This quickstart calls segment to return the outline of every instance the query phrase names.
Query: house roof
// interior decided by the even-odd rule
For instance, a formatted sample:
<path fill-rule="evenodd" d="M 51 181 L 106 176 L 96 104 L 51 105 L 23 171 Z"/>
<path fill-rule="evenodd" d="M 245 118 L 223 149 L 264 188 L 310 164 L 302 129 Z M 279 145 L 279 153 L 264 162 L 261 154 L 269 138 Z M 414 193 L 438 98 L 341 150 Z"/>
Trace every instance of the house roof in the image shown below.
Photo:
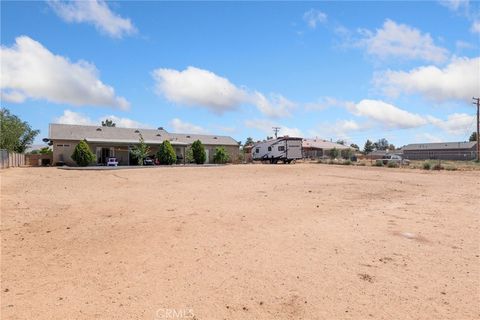
<path fill-rule="evenodd" d="M 406 146 L 403 147 L 402 150 L 410 151 L 427 150 L 445 150 L 458 149 L 472 149 L 476 144 L 476 142 L 443 142 L 441 143 L 428 143 L 410 144 Z"/>
<path fill-rule="evenodd" d="M 334 148 L 339 149 L 352 149 L 350 148 L 352 147 L 343 145 L 329 141 L 320 139 L 303 139 L 302 146 L 304 148 L 311 148 L 329 150 Z"/>
<path fill-rule="evenodd" d="M 79 125 L 59 124 L 50 124 L 49 131 L 49 139 L 54 140 L 71 140 L 76 141 L 85 140 L 95 142 L 138 143 L 139 137 L 141 133 L 146 143 L 151 144 L 161 143 L 165 140 L 169 140 L 172 144 L 181 145 L 185 145 L 190 144 L 199 139 L 204 145 L 233 145 L 238 146 L 238 142 L 229 136 L 211 135 L 190 134 L 170 133 L 161 128 L 157 129 L 127 128 L 94 126 Z"/>

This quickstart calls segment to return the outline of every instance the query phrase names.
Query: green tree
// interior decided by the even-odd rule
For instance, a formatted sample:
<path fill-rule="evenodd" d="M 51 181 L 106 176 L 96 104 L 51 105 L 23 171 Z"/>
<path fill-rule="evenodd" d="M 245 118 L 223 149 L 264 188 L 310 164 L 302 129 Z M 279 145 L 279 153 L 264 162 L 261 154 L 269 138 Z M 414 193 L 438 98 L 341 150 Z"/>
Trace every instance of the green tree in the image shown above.
<path fill-rule="evenodd" d="M 249 136 L 246 140 L 244 145 L 246 146 L 253 145 L 254 145 L 254 142 L 252 138 L 250 137 Z"/>
<path fill-rule="evenodd" d="M 346 149 L 341 150 L 341 154 L 342 158 L 347 159 L 351 159 L 354 155 L 354 151 L 350 148 Z"/>
<path fill-rule="evenodd" d="M 364 153 L 366 154 L 370 153 L 374 150 L 374 146 L 372 142 L 373 141 L 371 141 L 367 139 L 366 143 L 365 141 L 364 149 Z"/>
<path fill-rule="evenodd" d="M 116 127 L 116 124 L 113 122 L 114 121 L 107 118 L 106 120 L 101 122 L 102 126 L 105 127 Z"/>
<path fill-rule="evenodd" d="M 196 140 L 192 145 L 191 147 L 193 155 L 194 162 L 197 164 L 201 164 L 205 163 L 206 159 L 206 154 L 205 149 L 203 145 L 200 140 Z"/>
<path fill-rule="evenodd" d="M 388 149 L 389 145 L 389 143 L 387 139 L 383 138 L 381 139 L 380 139 L 375 143 L 374 144 L 374 148 L 377 150 L 384 150 Z"/>
<path fill-rule="evenodd" d="M 354 143 L 353 143 L 349 146 L 352 148 L 358 150 L 360 149 L 358 145 Z"/>
<path fill-rule="evenodd" d="M 338 144 L 345 145 L 346 143 L 346 141 L 344 140 L 337 140 L 336 143 Z"/>
<path fill-rule="evenodd" d="M 332 150 L 331 148 L 329 155 L 331 159 L 335 159 L 339 157 L 340 153 L 340 152 L 337 148 L 333 148 Z"/>
<path fill-rule="evenodd" d="M 1 107 L 0 112 L 0 149 L 5 149 L 11 152 L 24 153 L 27 148 L 32 144 L 35 138 L 39 134 L 40 130 L 33 130 L 28 123 L 23 121 L 15 115 L 11 114 L 9 110 Z"/>
<path fill-rule="evenodd" d="M 218 147 L 215 149 L 215 153 L 213 157 L 214 162 L 219 164 L 223 164 L 229 161 L 229 156 L 227 152 L 223 146 L 222 147 Z"/>
<path fill-rule="evenodd" d="M 96 158 L 85 140 L 82 140 L 77 144 L 71 157 L 77 164 L 78 165 L 83 167 L 88 165 L 94 162 Z"/>
<path fill-rule="evenodd" d="M 171 144 L 168 140 L 164 140 L 162 144 L 160 145 L 159 150 L 157 154 L 157 157 L 161 165 L 171 165 L 175 163 L 177 159 L 175 151 Z"/>
<path fill-rule="evenodd" d="M 53 153 L 52 149 L 51 149 L 48 147 L 44 147 L 40 149 L 39 153 L 42 154 L 51 154 Z"/>
<path fill-rule="evenodd" d="M 192 146 L 190 146 L 186 148 L 185 155 L 185 159 L 186 163 L 194 163 L 195 161 L 193 155 L 193 151 L 191 147 Z"/>
<path fill-rule="evenodd" d="M 149 155 L 150 151 L 150 149 L 148 145 L 144 142 L 144 138 L 140 133 L 139 135 L 139 144 L 133 147 L 130 151 L 137 160 L 139 165 L 143 165 L 144 163 L 144 159 Z"/>
<path fill-rule="evenodd" d="M 472 132 L 472 133 L 469 138 L 470 143 L 471 142 L 473 142 L 477 141 L 477 136 L 476 132 Z"/>
<path fill-rule="evenodd" d="M 394 145 L 393 144 L 389 144 L 388 149 L 391 150 L 395 150 L 396 149 Z"/>

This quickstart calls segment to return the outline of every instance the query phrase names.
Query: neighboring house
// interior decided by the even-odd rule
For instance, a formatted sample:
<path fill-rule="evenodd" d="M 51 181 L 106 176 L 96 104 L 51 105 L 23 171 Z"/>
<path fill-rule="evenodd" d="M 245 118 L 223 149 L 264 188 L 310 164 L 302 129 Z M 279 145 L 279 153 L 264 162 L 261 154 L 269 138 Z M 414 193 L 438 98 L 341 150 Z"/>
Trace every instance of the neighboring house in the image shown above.
<path fill-rule="evenodd" d="M 385 156 L 391 154 L 399 155 L 403 157 L 403 153 L 401 149 L 397 150 L 376 150 L 371 152 L 366 155 L 366 158 L 370 160 L 382 159 Z"/>
<path fill-rule="evenodd" d="M 339 150 L 354 149 L 349 146 L 347 146 L 329 141 L 320 139 L 303 139 L 302 145 L 303 149 L 304 158 L 313 158 L 311 159 L 329 157 L 330 155 L 330 150 L 335 149 Z"/>
<path fill-rule="evenodd" d="M 476 142 L 444 142 L 440 143 L 430 143 L 410 144 L 402 148 L 404 158 L 412 160 L 426 160 L 430 159 L 449 160 L 472 160 L 476 159 Z"/>
<path fill-rule="evenodd" d="M 239 153 L 239 143 L 229 136 L 211 135 L 189 134 L 170 133 L 162 128 L 154 129 L 143 129 L 95 126 L 76 125 L 58 124 L 50 124 L 49 129 L 49 138 L 52 143 L 53 151 L 53 164 L 63 163 L 69 165 L 76 165 L 71 157 L 77 144 L 82 140 L 86 140 L 92 151 L 96 156 L 98 164 L 105 164 L 109 157 L 115 157 L 119 160 L 119 165 L 135 165 L 136 163 L 130 152 L 131 148 L 139 143 L 140 134 L 142 135 L 145 142 L 149 146 L 151 151 L 150 155 L 153 156 L 158 152 L 159 146 L 164 140 L 169 140 L 173 147 L 178 157 L 184 161 L 185 157 L 186 148 L 192 144 L 195 140 L 200 140 L 204 146 L 207 154 L 207 163 L 213 162 L 213 156 L 217 147 L 223 146 L 228 153 L 231 160 L 237 161 Z"/>

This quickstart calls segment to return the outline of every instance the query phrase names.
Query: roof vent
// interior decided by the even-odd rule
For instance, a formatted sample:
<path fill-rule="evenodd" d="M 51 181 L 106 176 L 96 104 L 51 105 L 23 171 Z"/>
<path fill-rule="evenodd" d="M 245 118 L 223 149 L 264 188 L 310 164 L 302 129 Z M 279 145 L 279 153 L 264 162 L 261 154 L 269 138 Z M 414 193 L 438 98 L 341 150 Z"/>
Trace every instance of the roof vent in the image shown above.
<path fill-rule="evenodd" d="M 138 130 L 133 131 L 136 133 L 137 133 L 141 132 Z"/>
<path fill-rule="evenodd" d="M 102 131 L 102 129 L 101 128 L 97 128 L 96 131 Z"/>
<path fill-rule="evenodd" d="M 213 138 L 214 139 L 218 139 L 215 135 Z"/>
<path fill-rule="evenodd" d="M 191 136 L 189 135 L 187 135 L 186 138 L 191 138 Z"/>

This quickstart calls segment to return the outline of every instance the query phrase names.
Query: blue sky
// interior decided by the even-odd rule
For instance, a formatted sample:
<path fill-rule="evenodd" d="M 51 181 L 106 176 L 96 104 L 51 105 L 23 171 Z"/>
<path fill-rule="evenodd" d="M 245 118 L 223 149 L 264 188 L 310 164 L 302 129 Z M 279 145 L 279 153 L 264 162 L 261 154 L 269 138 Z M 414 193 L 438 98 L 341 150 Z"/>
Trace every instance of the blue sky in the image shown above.
<path fill-rule="evenodd" d="M 377 140 L 384 137 L 396 145 L 418 142 L 466 140 L 475 127 L 475 110 L 470 97 L 480 95 L 480 3 L 455 0 L 451 1 L 404 2 L 199 2 L 121 1 L 117 2 L 9 1 L 1 3 L 1 83 L 2 105 L 41 131 L 36 143 L 48 135 L 48 123 L 98 124 L 105 117 L 113 118 L 117 125 L 129 127 L 163 127 L 172 132 L 226 134 L 244 142 L 247 136 L 260 139 L 272 134 L 272 126 L 280 126 L 282 134 L 345 140 L 363 146 L 366 139 Z"/>

